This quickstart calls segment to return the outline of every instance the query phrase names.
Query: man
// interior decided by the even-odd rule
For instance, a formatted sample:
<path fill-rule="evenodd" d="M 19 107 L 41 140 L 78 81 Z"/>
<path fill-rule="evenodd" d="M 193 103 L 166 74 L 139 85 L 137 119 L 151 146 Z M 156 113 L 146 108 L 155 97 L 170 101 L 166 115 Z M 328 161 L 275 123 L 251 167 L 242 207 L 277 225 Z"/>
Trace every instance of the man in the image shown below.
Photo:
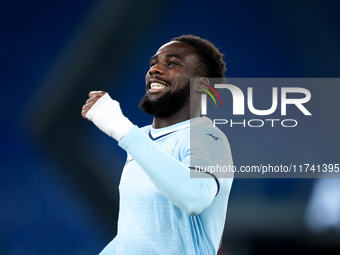
<path fill-rule="evenodd" d="M 172 40 L 159 48 L 150 61 L 150 68 L 146 75 L 146 93 L 140 104 L 140 108 L 145 112 L 154 115 L 153 124 L 140 129 L 133 125 L 122 113 L 118 102 L 111 99 L 107 93 L 100 91 L 91 92 L 88 99 L 82 109 L 82 116 L 90 120 L 105 133 L 117 140 L 119 145 L 129 154 L 123 170 L 119 187 L 120 199 L 117 236 L 104 248 L 100 255 L 115 254 L 136 254 L 140 255 L 161 254 L 200 254 L 209 255 L 216 254 L 219 248 L 224 227 L 228 200 L 233 178 L 219 178 L 202 170 L 198 178 L 190 178 L 190 173 L 198 169 L 193 166 L 224 165 L 232 165 L 232 159 L 228 140 L 220 130 L 212 125 L 211 119 L 199 117 L 199 104 L 190 105 L 190 98 L 199 102 L 202 91 L 195 86 L 208 81 L 205 77 L 224 78 L 225 64 L 222 59 L 222 54 L 208 41 L 192 35 L 183 35 Z M 190 78 L 199 81 L 191 85 Z"/>

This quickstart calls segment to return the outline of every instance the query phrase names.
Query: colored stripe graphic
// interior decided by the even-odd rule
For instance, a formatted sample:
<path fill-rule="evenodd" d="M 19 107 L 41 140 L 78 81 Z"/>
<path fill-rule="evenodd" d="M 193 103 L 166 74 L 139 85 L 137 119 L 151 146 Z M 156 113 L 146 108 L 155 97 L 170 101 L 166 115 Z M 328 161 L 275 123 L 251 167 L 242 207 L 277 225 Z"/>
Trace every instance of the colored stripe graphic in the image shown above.
<path fill-rule="evenodd" d="M 202 84 L 210 89 L 217 97 L 221 105 L 222 105 L 222 102 L 220 97 L 215 89 L 211 86 L 203 82 L 200 82 L 200 84 Z M 216 107 L 217 105 L 216 101 L 213 95 L 207 90 L 203 88 L 199 88 L 202 90 L 206 92 L 213 100 L 215 104 Z"/>
<path fill-rule="evenodd" d="M 198 88 L 204 91 L 209 95 L 210 95 L 210 96 L 213 100 L 215 104 L 216 107 L 217 105 L 216 101 L 213 95 L 207 90 L 203 88 Z"/>

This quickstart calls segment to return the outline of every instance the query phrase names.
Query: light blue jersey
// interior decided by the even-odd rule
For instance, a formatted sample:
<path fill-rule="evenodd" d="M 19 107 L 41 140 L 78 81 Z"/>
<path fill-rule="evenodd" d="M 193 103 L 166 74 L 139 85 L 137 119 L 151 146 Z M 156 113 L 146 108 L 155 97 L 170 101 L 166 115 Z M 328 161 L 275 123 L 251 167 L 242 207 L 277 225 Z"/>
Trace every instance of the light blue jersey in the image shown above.
<path fill-rule="evenodd" d="M 197 255 L 212 255 L 217 253 L 220 243 L 224 227 L 228 200 L 232 182 L 232 178 L 190 178 L 190 162 L 200 166 L 209 165 L 232 165 L 232 159 L 228 141 L 224 134 L 217 128 L 213 126 L 210 119 L 203 117 L 179 123 L 175 125 L 160 129 L 154 129 L 150 125 L 140 129 L 134 128 L 121 139 L 119 145 L 129 153 L 123 170 L 119 187 L 120 199 L 117 237 L 102 251 L 101 255 L 113 254 L 136 255 L 170 254 Z M 190 139 L 194 134 L 195 140 L 190 143 Z"/>

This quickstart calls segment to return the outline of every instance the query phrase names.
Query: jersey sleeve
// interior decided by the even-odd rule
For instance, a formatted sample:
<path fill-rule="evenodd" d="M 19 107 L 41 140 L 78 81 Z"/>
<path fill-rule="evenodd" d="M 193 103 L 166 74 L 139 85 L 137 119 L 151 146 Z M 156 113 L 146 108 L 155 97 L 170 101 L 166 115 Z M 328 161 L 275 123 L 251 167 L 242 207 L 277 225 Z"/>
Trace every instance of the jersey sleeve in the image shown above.
<path fill-rule="evenodd" d="M 188 154 L 185 159 L 193 170 L 191 177 L 195 177 L 197 172 L 202 172 L 207 173 L 219 179 L 219 182 L 223 182 L 227 178 L 233 178 L 233 163 L 231 151 L 228 139 L 218 128 L 211 127 L 205 129 L 193 127 L 190 133 L 190 149 Z"/>
<path fill-rule="evenodd" d="M 121 147 L 128 152 L 141 167 L 161 193 L 171 201 L 175 205 L 190 215 L 196 215 L 200 213 L 211 204 L 217 192 L 218 186 L 217 188 L 216 181 L 212 178 L 190 178 L 190 169 L 185 163 L 189 159 L 185 157 L 183 162 L 180 161 L 158 148 L 151 140 L 136 127 L 135 127 L 123 137 L 119 143 L 120 148 Z M 187 156 L 189 157 L 190 153 Z"/>

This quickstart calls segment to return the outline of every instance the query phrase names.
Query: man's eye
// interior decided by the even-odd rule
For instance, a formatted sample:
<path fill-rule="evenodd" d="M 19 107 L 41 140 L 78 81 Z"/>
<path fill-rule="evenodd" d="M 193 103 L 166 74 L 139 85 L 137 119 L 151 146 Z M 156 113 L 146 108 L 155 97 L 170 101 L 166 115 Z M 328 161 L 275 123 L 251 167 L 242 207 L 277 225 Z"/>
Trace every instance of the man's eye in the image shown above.
<path fill-rule="evenodd" d="M 170 61 L 169 63 L 168 61 L 168 66 L 171 68 L 175 66 L 175 65 L 179 65 L 175 62 Z"/>
<path fill-rule="evenodd" d="M 157 64 L 156 62 L 151 62 L 150 64 L 150 68 L 151 67 Z"/>

